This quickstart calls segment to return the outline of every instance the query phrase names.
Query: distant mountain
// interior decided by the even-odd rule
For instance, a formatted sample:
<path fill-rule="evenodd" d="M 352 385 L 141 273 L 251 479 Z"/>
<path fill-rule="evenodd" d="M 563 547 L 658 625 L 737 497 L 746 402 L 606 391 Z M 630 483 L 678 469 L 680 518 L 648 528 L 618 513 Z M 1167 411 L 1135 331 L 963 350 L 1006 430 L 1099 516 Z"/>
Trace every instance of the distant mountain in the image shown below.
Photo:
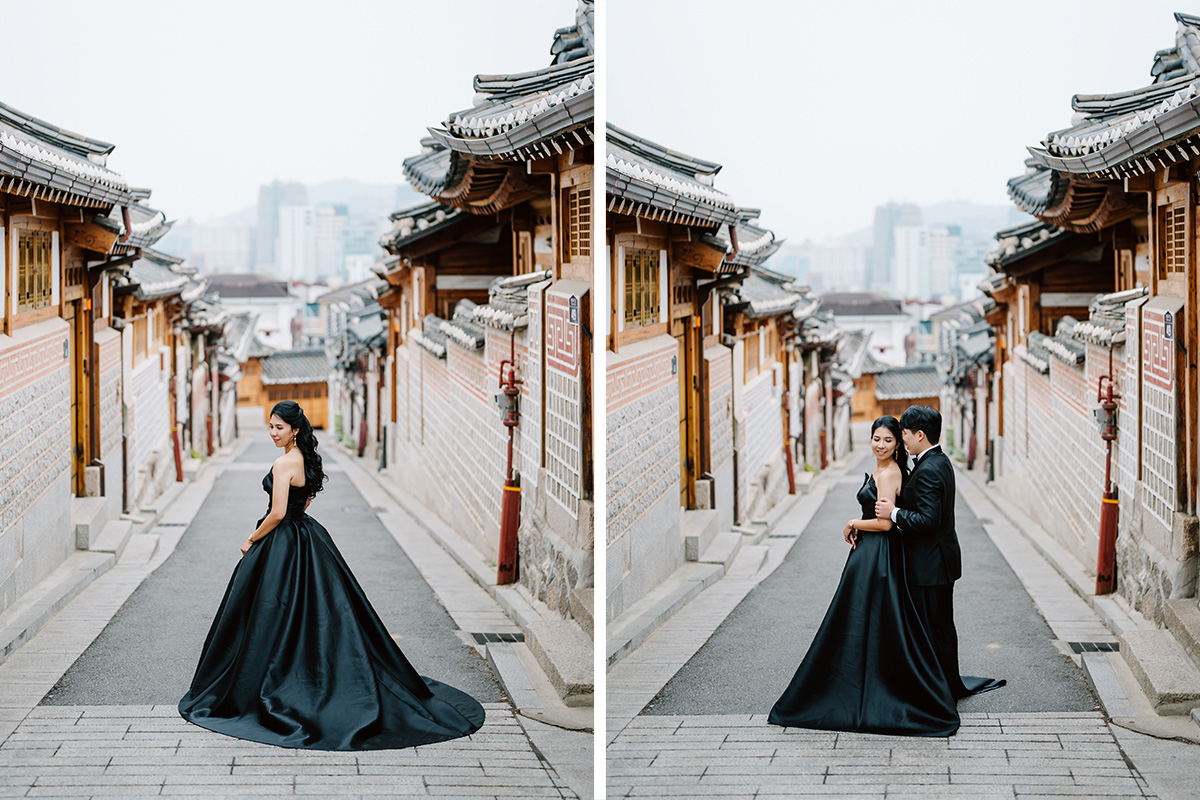
<path fill-rule="evenodd" d="M 418 204 L 429 199 L 406 184 L 371 184 L 352 179 L 341 179 L 307 186 L 310 205 L 318 206 L 346 204 L 350 216 L 362 218 L 383 218 L 398 209 Z M 231 224 L 257 225 L 257 205 L 228 214 L 226 218 Z"/>

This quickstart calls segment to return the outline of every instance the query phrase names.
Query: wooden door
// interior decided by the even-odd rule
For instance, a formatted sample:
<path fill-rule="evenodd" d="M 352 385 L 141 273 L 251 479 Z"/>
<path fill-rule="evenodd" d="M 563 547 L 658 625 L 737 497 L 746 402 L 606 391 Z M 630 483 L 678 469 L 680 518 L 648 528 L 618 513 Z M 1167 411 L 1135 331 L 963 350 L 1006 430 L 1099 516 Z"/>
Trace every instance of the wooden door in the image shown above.
<path fill-rule="evenodd" d="M 677 341 L 676 368 L 679 381 L 679 422 L 681 485 L 681 505 L 685 508 L 694 508 L 696 504 L 696 480 L 698 476 L 699 456 L 699 408 L 697 392 L 698 384 L 698 356 L 693 326 L 694 317 L 688 316 L 673 321 L 673 333 Z"/>
<path fill-rule="evenodd" d="M 71 479 L 73 492 L 77 496 L 86 496 L 85 468 L 90 462 L 90 404 L 87 326 L 82 306 L 84 301 L 76 300 L 65 304 L 65 318 L 69 325 L 68 344 L 68 356 L 71 441 Z"/>

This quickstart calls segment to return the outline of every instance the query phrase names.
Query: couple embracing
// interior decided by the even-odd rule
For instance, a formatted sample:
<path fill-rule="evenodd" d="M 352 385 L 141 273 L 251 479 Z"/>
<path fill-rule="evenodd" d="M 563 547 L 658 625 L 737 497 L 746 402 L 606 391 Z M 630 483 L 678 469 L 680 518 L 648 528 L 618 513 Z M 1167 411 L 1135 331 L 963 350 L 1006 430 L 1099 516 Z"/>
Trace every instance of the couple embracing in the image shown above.
<path fill-rule="evenodd" d="M 886 415 L 872 423 L 871 448 L 877 466 L 857 494 L 863 517 L 849 520 L 842 534 L 851 548 L 840 583 L 809 650 L 788 687 L 772 709 L 768 722 L 781 726 L 900 735 L 952 736 L 960 726 L 956 700 L 1004 685 L 1003 681 L 959 675 L 957 634 L 953 614 L 953 585 L 962 573 L 961 554 L 954 523 L 955 485 L 953 465 L 940 447 L 941 419 L 939 412 L 926 406 L 911 406 L 899 420 Z M 915 459 L 910 472 L 909 453 Z"/>

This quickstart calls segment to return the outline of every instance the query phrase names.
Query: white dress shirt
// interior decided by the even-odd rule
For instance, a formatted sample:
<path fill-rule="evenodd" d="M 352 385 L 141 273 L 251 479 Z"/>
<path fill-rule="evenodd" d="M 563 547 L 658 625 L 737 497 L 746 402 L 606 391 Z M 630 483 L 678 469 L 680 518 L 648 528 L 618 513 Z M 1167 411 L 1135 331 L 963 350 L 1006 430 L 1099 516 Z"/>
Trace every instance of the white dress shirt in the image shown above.
<path fill-rule="evenodd" d="M 916 467 L 923 458 L 936 449 L 940 451 L 940 443 L 932 445 L 921 453 L 914 456 L 913 471 Z M 897 513 L 900 509 L 898 507 L 894 507 L 890 514 L 891 521 L 895 524 Z"/>

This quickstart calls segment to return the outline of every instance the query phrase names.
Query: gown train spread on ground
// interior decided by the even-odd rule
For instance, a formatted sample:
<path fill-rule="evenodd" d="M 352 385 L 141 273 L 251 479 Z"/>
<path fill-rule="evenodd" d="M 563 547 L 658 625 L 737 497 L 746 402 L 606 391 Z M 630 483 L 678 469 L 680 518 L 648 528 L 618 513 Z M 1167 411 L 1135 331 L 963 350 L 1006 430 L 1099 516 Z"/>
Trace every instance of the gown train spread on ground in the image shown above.
<path fill-rule="evenodd" d="M 252 546 L 236 567 L 207 638 L 190 689 L 178 705 L 182 717 L 204 728 L 243 739 L 287 747 L 326 750 L 394 749 L 432 743 L 470 735 L 483 724 L 485 712 L 476 700 L 458 689 L 418 675 L 391 637 L 324 527 L 304 512 L 307 497 L 302 487 L 290 487 L 286 516 L 273 531 Z M 274 482 L 269 472 L 262 483 L 269 496 Z"/>
<path fill-rule="evenodd" d="M 960 721 L 951 687 L 941 668 L 932 642 L 908 593 L 903 548 L 891 533 L 859 532 L 857 547 L 850 552 L 840 582 L 814 640 L 789 685 L 770 713 L 769 722 L 782 726 L 920 736 L 947 736 L 956 733 Z M 857 495 L 865 519 L 874 519 L 877 488 L 870 474 Z M 1004 682 L 963 676 L 963 682 L 971 693 L 997 687 Z"/>

